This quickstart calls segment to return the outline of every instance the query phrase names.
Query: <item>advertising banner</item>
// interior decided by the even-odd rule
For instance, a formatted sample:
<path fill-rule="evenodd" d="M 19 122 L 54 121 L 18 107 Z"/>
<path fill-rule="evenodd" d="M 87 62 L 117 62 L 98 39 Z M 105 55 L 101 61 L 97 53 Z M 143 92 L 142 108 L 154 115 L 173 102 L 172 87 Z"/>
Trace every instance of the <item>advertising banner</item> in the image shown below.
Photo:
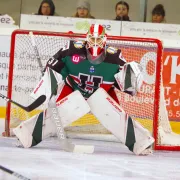
<path fill-rule="evenodd" d="M 93 19 L 77 18 L 64 17 L 52 16 L 46 16 L 30 15 L 22 14 L 21 17 L 20 29 L 35 30 L 45 31 L 44 30 L 55 32 L 67 32 L 71 31 L 75 33 L 87 33 L 87 31 L 91 24 L 96 23 L 102 24 L 105 28 L 108 35 L 112 35 L 117 36 L 115 35 L 120 35 L 120 23 L 116 21 L 106 20 Z"/>
<path fill-rule="evenodd" d="M 174 24 L 169 24 L 157 23 L 154 25 L 151 23 L 133 22 L 127 22 L 123 21 L 122 24 L 122 28 L 121 35 L 124 36 L 129 36 L 142 37 L 157 38 L 162 40 L 166 39 L 173 40 L 180 40 L 180 25 Z"/>
<path fill-rule="evenodd" d="M 171 119 L 178 120 L 176 119 L 180 120 L 180 49 L 166 49 L 164 50 L 163 63 L 164 61 L 163 68 L 163 77 L 165 92 L 166 105 L 168 112 L 170 120 Z"/>

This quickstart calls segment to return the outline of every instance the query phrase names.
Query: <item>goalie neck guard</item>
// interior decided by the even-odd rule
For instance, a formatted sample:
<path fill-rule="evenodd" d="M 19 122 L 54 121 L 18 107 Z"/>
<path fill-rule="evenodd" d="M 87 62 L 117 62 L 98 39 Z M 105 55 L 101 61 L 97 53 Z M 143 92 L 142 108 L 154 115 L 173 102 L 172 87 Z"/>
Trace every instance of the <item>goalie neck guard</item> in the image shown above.
<path fill-rule="evenodd" d="M 104 50 L 106 43 L 106 37 L 105 30 L 103 26 L 98 24 L 92 24 L 90 27 L 86 37 L 87 39 L 87 43 L 86 47 L 89 52 L 89 53 L 92 57 L 91 56 L 91 60 L 95 60 L 97 57 L 98 56 L 104 52 Z"/>

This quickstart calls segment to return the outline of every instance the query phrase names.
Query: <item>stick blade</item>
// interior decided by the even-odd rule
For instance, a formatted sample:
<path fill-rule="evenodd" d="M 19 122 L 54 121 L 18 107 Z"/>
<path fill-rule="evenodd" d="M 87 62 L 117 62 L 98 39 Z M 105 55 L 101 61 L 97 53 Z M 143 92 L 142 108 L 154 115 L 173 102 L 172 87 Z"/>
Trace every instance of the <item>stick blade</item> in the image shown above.
<path fill-rule="evenodd" d="M 75 145 L 73 152 L 76 153 L 81 153 L 92 154 L 94 151 L 94 146 L 86 145 Z"/>
<path fill-rule="evenodd" d="M 86 145 L 76 145 L 71 143 L 67 141 L 64 143 L 65 142 L 61 143 L 61 148 L 66 151 L 68 152 L 79 153 L 91 154 L 95 152 L 94 151 L 95 147 L 94 146 Z"/>
<path fill-rule="evenodd" d="M 46 98 L 46 96 L 44 95 L 42 95 L 36 99 L 32 104 L 27 107 L 27 111 L 29 112 L 35 109 L 45 102 Z"/>

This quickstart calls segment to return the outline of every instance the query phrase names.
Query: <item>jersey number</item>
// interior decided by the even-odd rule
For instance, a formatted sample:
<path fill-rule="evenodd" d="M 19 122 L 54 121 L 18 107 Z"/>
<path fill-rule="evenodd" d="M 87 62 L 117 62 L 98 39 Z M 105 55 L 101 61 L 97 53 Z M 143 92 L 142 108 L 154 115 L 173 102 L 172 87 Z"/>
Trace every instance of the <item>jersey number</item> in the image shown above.
<path fill-rule="evenodd" d="M 58 60 L 54 58 L 50 58 L 48 62 L 49 65 L 54 66 L 56 66 L 54 65 L 58 63 Z"/>
<path fill-rule="evenodd" d="M 95 92 L 93 91 L 97 89 L 101 86 L 99 85 L 102 84 L 103 78 L 102 76 L 97 76 L 91 75 L 80 73 L 79 74 L 79 78 L 81 82 L 80 81 L 79 87 L 87 92 L 91 93 Z"/>

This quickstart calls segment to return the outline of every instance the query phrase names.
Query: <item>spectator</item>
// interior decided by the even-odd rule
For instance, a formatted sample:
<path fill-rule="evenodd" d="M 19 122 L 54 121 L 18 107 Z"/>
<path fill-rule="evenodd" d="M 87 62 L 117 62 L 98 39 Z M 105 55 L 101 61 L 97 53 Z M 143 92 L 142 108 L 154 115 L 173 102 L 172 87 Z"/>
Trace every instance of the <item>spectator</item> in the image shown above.
<path fill-rule="evenodd" d="M 119 1 L 116 5 L 115 8 L 116 16 L 115 20 L 127 21 L 131 21 L 129 18 L 128 14 L 129 12 L 129 4 L 127 2 L 123 1 Z"/>
<path fill-rule="evenodd" d="M 43 0 L 40 5 L 38 12 L 36 15 L 41 15 L 50 16 L 54 16 L 55 14 L 55 6 L 52 0 Z"/>
<path fill-rule="evenodd" d="M 166 22 L 165 19 L 165 13 L 164 6 L 161 4 L 157 4 L 159 5 L 156 5 L 152 11 L 152 22 L 155 23 L 165 23 Z"/>
<path fill-rule="evenodd" d="M 77 4 L 77 11 L 73 17 L 85 18 L 89 18 L 94 19 L 96 18 L 94 17 L 90 14 L 90 5 L 88 1 L 84 0 L 79 0 Z"/>

